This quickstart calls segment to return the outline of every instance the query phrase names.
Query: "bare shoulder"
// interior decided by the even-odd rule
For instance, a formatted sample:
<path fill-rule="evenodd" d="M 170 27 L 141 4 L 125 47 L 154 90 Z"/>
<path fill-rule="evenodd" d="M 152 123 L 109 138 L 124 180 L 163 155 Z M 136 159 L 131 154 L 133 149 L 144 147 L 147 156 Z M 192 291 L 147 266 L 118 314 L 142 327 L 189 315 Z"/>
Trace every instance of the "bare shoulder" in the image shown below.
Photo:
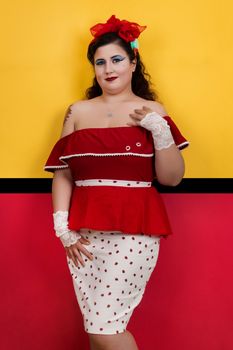
<path fill-rule="evenodd" d="M 72 113 L 75 114 L 86 112 L 88 110 L 93 106 L 93 100 L 95 100 L 96 99 L 91 99 L 89 100 L 80 100 L 76 101 L 71 105 L 72 109 Z"/>
<path fill-rule="evenodd" d="M 146 102 L 145 100 L 145 106 L 149 107 L 150 108 L 154 111 L 156 112 L 162 116 L 167 116 L 168 114 L 168 113 L 165 108 L 162 104 L 156 101 L 151 101 L 147 100 Z"/>
<path fill-rule="evenodd" d="M 72 103 L 67 107 L 67 108 L 64 114 L 63 124 L 62 128 L 61 137 L 67 136 L 76 130 L 76 126 L 79 115 L 84 107 L 83 101 L 77 101 Z"/>
<path fill-rule="evenodd" d="M 90 100 L 80 100 L 72 103 L 68 106 L 64 114 L 63 125 L 61 135 L 61 137 L 67 136 L 76 130 L 80 119 L 91 107 L 89 101 Z"/>

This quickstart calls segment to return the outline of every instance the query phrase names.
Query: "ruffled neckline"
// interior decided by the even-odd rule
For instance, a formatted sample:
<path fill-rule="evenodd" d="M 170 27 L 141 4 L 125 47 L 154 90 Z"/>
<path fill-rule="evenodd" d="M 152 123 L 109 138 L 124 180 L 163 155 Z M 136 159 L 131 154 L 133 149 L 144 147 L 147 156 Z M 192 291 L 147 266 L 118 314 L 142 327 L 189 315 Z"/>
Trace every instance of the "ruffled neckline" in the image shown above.
<path fill-rule="evenodd" d="M 85 132 L 92 131 L 106 131 L 110 130 L 127 129 L 138 129 L 148 131 L 148 130 L 138 125 L 134 126 L 125 126 L 107 127 L 92 127 L 88 128 L 78 129 L 67 135 L 61 138 L 62 139 L 64 139 L 71 136 L 72 135 Z M 162 118 L 170 118 L 169 116 L 165 116 Z"/>
<path fill-rule="evenodd" d="M 78 129 L 67 135 L 59 139 L 62 140 L 66 138 L 71 137 L 73 135 L 80 134 L 91 131 L 97 132 L 102 131 L 116 130 L 123 129 L 138 129 L 146 130 L 146 129 L 140 126 L 119 126 L 115 127 L 94 127 L 90 128 Z"/>

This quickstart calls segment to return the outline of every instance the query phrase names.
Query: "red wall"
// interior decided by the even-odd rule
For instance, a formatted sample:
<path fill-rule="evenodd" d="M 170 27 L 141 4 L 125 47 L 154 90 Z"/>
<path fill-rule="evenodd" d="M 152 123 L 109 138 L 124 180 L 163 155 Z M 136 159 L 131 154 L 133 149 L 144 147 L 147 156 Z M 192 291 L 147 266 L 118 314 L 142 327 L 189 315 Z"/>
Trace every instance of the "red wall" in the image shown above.
<path fill-rule="evenodd" d="M 167 240 L 162 239 L 158 263 L 147 286 L 143 299 L 131 318 L 128 328 L 134 334 L 140 350 L 233 350 L 233 283 L 232 279 L 233 263 L 233 226 L 232 222 L 233 210 L 233 194 L 162 194 L 164 199 L 174 232 Z M 65 251 L 53 232 L 51 198 L 51 194 L 0 194 L 1 246 L 0 264 L 1 268 L 1 330 L 0 348 L 5 350 L 35 350 L 39 349 L 60 350 L 89 350 L 87 334 L 83 330 L 81 315 L 76 301 L 71 278 L 66 264 Z"/>

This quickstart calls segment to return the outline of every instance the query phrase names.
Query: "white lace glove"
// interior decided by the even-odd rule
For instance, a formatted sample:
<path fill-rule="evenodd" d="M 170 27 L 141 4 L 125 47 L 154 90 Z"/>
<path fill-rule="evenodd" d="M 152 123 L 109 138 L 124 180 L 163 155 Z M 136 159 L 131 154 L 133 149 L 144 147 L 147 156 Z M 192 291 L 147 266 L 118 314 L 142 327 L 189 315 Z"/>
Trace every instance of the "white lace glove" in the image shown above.
<path fill-rule="evenodd" d="M 54 227 L 55 233 L 56 231 L 56 236 L 59 237 L 64 247 L 68 247 L 77 242 L 81 237 L 81 235 L 75 231 L 69 230 L 68 225 L 68 211 L 58 211 L 55 213 L 53 213 Z"/>
<path fill-rule="evenodd" d="M 155 112 L 151 112 L 151 113 L 146 114 L 144 118 L 139 122 L 140 125 L 150 131 L 151 131 L 154 143 L 155 148 L 156 150 L 160 150 L 166 148 L 175 143 L 172 135 L 170 129 L 170 127 L 165 119 Z"/>

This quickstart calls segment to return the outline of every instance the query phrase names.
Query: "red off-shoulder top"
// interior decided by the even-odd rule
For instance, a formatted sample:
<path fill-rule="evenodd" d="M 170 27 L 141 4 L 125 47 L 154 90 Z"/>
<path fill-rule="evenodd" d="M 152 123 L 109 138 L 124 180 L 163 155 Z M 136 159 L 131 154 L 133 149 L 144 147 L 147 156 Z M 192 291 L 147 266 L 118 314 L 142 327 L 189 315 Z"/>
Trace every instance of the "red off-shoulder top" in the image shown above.
<path fill-rule="evenodd" d="M 77 130 L 57 141 L 52 150 L 44 167 L 45 171 L 53 172 L 60 169 L 70 168 L 74 182 L 69 211 L 69 228 L 77 231 L 81 228 L 87 228 L 96 230 L 117 231 L 132 234 L 137 234 L 141 233 L 166 237 L 172 233 L 167 213 L 160 194 L 154 186 L 146 187 L 131 187 L 115 186 L 76 186 L 75 181 L 97 179 L 101 182 L 102 179 L 121 180 L 143 182 L 152 182 L 155 177 L 155 150 L 151 132 L 140 126 L 120 126 L 107 128 L 89 128 Z M 181 150 L 187 147 L 189 143 L 169 116 L 165 116 L 177 147 Z"/>

